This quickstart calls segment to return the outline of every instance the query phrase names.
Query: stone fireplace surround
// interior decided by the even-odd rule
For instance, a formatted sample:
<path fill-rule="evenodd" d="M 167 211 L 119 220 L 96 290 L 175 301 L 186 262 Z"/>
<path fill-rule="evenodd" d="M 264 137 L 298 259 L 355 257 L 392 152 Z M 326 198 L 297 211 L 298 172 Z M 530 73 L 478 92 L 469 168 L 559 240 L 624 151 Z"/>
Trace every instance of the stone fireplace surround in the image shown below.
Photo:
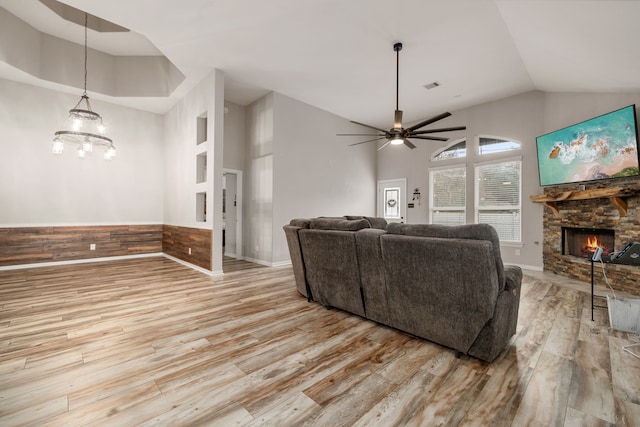
<path fill-rule="evenodd" d="M 634 194 L 625 198 L 627 206 L 627 216 L 622 215 L 615 205 L 605 198 L 578 200 L 565 200 L 557 203 L 558 216 L 550 208 L 544 207 L 543 224 L 543 260 L 544 270 L 589 283 L 591 279 L 591 265 L 588 258 L 569 255 L 563 255 L 563 228 L 606 229 L 615 230 L 615 250 L 619 250 L 630 241 L 640 241 L 640 178 L 627 178 L 627 179 L 609 180 L 583 184 L 587 189 L 608 188 L 618 187 L 639 190 Z M 606 264 L 606 273 L 609 281 L 615 290 L 622 290 L 631 294 L 640 296 L 640 267 L 611 264 Z M 580 191 L 580 185 L 571 185 L 544 188 L 544 195 L 552 195 L 570 191 Z M 596 274 L 597 284 L 605 285 L 600 268 Z"/>

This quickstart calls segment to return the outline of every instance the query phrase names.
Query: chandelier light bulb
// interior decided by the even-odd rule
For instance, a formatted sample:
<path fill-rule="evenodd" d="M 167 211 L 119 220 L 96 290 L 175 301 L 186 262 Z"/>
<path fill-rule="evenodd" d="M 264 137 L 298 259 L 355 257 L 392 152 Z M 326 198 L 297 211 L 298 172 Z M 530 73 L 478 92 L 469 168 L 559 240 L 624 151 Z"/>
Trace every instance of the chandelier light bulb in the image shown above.
<path fill-rule="evenodd" d="M 90 140 L 87 139 L 89 138 L 86 138 L 82 145 L 82 150 L 88 153 L 92 152 L 93 150 L 93 146 Z"/>
<path fill-rule="evenodd" d="M 86 154 L 84 150 L 82 148 L 82 146 L 78 148 L 77 151 L 78 158 L 83 159 L 85 158 Z"/>
<path fill-rule="evenodd" d="M 64 150 L 64 145 L 62 141 L 61 142 L 59 138 L 54 138 L 53 142 L 52 143 L 52 153 L 55 154 L 62 154 Z"/>
<path fill-rule="evenodd" d="M 100 123 L 97 127 L 99 133 L 101 134 L 105 134 L 106 132 L 106 126 L 104 124 Z"/>
<path fill-rule="evenodd" d="M 107 160 L 112 160 L 116 155 L 116 150 L 114 146 L 112 145 L 105 150 L 104 155 L 104 159 Z"/>

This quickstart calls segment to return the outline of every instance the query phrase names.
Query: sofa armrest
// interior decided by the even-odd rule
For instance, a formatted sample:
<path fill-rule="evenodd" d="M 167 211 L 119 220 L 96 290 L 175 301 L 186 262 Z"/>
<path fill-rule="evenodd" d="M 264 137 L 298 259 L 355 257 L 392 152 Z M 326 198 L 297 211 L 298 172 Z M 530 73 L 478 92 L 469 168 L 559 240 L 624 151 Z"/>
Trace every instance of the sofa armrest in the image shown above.
<path fill-rule="evenodd" d="M 504 265 L 505 281 L 504 291 L 511 291 L 520 288 L 522 280 L 523 275 L 522 270 L 520 267 L 512 265 Z"/>
<path fill-rule="evenodd" d="M 467 354 L 489 362 L 493 361 L 504 349 L 508 344 L 511 337 L 516 333 L 521 289 L 522 275 L 522 271 L 520 267 L 509 265 L 505 265 L 504 269 L 505 277 L 505 286 L 498 296 L 493 317 L 484 327 Z"/>

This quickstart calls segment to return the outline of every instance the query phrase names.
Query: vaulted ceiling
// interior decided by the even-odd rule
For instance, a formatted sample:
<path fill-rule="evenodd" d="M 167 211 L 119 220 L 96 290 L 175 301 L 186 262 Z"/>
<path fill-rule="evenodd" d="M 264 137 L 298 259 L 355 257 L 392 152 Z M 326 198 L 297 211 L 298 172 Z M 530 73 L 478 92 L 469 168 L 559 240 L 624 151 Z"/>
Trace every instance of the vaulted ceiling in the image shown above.
<path fill-rule="evenodd" d="M 157 112 L 164 112 L 214 67 L 225 72 L 225 99 L 244 105 L 273 90 L 344 117 L 384 127 L 391 125 L 395 103 L 395 54 L 392 47 L 397 40 L 405 44 L 400 56 L 400 105 L 407 123 L 448 110 L 455 110 L 531 90 L 577 92 L 640 92 L 640 58 L 638 54 L 640 1 L 522 0 L 161 0 L 63 0 L 67 4 L 131 30 L 128 36 L 121 33 L 89 34 L 89 46 L 112 55 L 152 56 L 163 55 L 186 77 L 169 96 L 159 98 L 104 96 L 107 100 Z M 38 0 L 0 0 L 0 7 L 42 32 L 82 45 L 83 30 L 54 14 Z M 0 64 L 0 77 L 48 86 L 47 80 L 26 78 L 20 70 Z M 441 85 L 429 91 L 423 86 L 435 81 Z M 20 40 L 4 40 L 0 43 L 16 43 Z"/>

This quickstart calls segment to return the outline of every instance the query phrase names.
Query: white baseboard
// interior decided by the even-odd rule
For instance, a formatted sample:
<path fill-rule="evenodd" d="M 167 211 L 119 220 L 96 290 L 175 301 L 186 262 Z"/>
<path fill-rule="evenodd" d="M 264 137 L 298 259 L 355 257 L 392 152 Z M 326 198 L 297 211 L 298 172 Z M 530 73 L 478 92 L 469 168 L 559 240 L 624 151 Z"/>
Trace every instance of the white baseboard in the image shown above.
<path fill-rule="evenodd" d="M 219 276 L 223 274 L 223 272 L 221 271 L 214 271 L 208 270 L 196 265 L 189 263 L 178 258 L 172 256 L 165 253 L 161 253 L 164 257 L 176 262 L 193 269 L 208 275 L 211 276 Z"/>
<path fill-rule="evenodd" d="M 542 271 L 544 271 L 543 267 L 520 264 L 509 263 L 505 263 L 505 265 L 515 265 L 523 269 L 523 270 Z"/>
<path fill-rule="evenodd" d="M 272 266 L 271 263 L 265 261 L 252 258 L 248 257 L 244 257 L 244 260 L 250 262 L 270 267 Z"/>
<path fill-rule="evenodd" d="M 142 254 L 119 256 L 92 258 L 49 262 L 4 266 L 0 267 L 0 271 L 30 268 L 46 267 L 77 264 L 99 262 L 133 259 L 162 256 L 164 253 L 151 253 L 149 254 Z"/>
<path fill-rule="evenodd" d="M 291 260 L 280 261 L 271 263 L 263 260 L 254 259 L 249 257 L 245 257 L 244 260 L 250 262 L 262 265 L 269 267 L 278 267 L 282 266 L 291 265 Z"/>

